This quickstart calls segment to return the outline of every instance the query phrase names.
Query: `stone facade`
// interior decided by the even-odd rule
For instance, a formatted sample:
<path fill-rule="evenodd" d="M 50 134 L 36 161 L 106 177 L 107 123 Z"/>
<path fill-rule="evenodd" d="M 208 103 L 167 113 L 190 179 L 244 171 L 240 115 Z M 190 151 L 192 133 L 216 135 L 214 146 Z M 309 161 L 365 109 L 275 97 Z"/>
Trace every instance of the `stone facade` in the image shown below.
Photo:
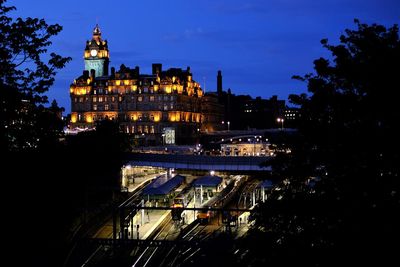
<path fill-rule="evenodd" d="M 197 137 L 201 128 L 202 116 L 201 109 L 203 94 L 200 84 L 193 80 L 190 67 L 184 70 L 180 68 L 173 68 L 163 71 L 161 64 L 153 64 L 151 74 L 141 74 L 138 67 L 132 69 L 122 65 L 117 72 L 113 67 L 108 75 L 109 56 L 108 43 L 101 38 L 101 31 L 97 25 L 93 32 L 92 40 L 87 42 L 84 53 L 85 70 L 81 76 L 76 79 L 70 87 L 71 107 L 71 126 L 89 128 L 95 126 L 96 121 L 104 119 L 118 120 L 121 130 L 145 140 L 146 144 L 183 144 L 192 143 Z"/>

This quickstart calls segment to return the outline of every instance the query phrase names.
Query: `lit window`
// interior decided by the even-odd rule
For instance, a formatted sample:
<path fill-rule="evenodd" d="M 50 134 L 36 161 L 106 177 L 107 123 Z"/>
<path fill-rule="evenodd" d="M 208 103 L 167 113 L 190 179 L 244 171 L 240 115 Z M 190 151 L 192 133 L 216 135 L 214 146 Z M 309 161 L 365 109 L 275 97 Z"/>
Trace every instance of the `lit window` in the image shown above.
<path fill-rule="evenodd" d="M 105 106 L 105 110 L 109 110 L 109 105 L 107 103 Z"/>
<path fill-rule="evenodd" d="M 81 96 L 79 99 L 79 102 L 83 102 L 83 98 Z"/>
<path fill-rule="evenodd" d="M 93 105 L 93 110 L 96 111 L 97 109 L 97 105 Z"/>
<path fill-rule="evenodd" d="M 119 96 L 118 99 L 119 102 L 123 101 L 122 100 L 122 96 Z"/>
<path fill-rule="evenodd" d="M 96 95 L 97 93 L 96 89 L 95 91 L 94 89 L 93 94 Z"/>
<path fill-rule="evenodd" d="M 132 126 L 132 133 L 135 133 L 135 126 Z"/>
<path fill-rule="evenodd" d="M 137 100 L 139 101 L 137 102 L 142 102 L 143 100 L 142 96 L 139 96 Z"/>
<path fill-rule="evenodd" d="M 99 96 L 98 98 L 98 102 L 103 102 L 103 97 Z"/>
<path fill-rule="evenodd" d="M 154 96 L 150 96 L 149 99 L 149 101 L 154 101 Z"/>
<path fill-rule="evenodd" d="M 115 97 L 113 95 L 112 100 L 112 102 L 115 102 Z"/>

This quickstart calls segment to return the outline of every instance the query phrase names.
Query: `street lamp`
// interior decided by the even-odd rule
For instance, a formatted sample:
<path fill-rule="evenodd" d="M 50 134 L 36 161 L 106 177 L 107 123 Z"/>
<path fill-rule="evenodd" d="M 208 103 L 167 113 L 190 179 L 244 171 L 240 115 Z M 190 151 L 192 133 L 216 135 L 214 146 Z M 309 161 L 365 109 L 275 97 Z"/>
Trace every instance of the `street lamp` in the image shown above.
<path fill-rule="evenodd" d="M 227 128 L 229 132 L 230 129 L 230 121 L 228 121 L 226 122 L 227 124 Z M 223 121 L 220 123 L 224 125 L 225 124 L 225 121 Z"/>
<path fill-rule="evenodd" d="M 284 120 L 283 118 L 277 118 L 277 122 L 280 123 L 281 123 L 281 130 L 283 130 L 283 126 Z"/>

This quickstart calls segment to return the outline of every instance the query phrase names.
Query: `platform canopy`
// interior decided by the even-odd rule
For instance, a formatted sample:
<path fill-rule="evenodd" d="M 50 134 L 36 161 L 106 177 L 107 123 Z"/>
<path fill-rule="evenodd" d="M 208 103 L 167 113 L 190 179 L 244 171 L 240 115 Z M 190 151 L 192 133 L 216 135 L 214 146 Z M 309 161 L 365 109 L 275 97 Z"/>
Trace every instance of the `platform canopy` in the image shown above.
<path fill-rule="evenodd" d="M 203 176 L 198 178 L 193 182 L 193 186 L 198 187 L 202 186 L 205 187 L 215 187 L 222 183 L 222 178 L 218 176 L 213 176 L 209 175 L 207 176 Z"/>
<path fill-rule="evenodd" d="M 151 183 L 143 190 L 143 194 L 146 195 L 166 195 L 168 194 L 177 187 L 182 184 L 186 177 L 181 175 L 177 175 L 163 182 L 158 181 L 158 179 L 155 180 Z M 163 177 L 159 179 L 161 180 L 166 179 Z"/>

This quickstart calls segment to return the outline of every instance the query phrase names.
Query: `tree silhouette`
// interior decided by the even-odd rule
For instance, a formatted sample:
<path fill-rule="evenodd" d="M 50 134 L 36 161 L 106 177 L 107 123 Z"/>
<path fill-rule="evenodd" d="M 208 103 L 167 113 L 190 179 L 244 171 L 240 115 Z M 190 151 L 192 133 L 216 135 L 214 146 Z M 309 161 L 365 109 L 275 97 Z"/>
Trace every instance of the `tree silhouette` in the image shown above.
<path fill-rule="evenodd" d="M 301 116 L 300 132 L 303 140 L 293 148 L 293 154 L 278 156 L 273 165 L 275 175 L 280 176 L 279 191 L 273 191 L 266 205 L 260 205 L 252 215 L 256 226 L 249 238 L 260 238 L 260 233 L 264 233 L 264 239 L 269 255 L 264 252 L 270 263 L 304 263 L 310 265 L 332 265 L 341 263 L 347 257 L 347 263 L 387 262 L 394 259 L 393 247 L 389 246 L 394 240 L 394 236 L 399 233 L 396 212 L 400 210 L 399 151 L 399 132 L 397 124 L 400 119 L 400 110 L 396 108 L 397 92 L 400 85 L 397 66 L 400 59 L 400 43 L 397 24 L 389 28 L 377 24 L 367 25 L 355 20 L 356 30 L 347 29 L 340 39 L 340 44 L 331 46 L 326 39 L 321 41 L 322 45 L 331 52 L 331 59 L 320 58 L 314 61 L 315 73 L 293 77 L 307 83 L 310 95 L 290 95 L 291 102 L 300 106 Z M 258 251 L 255 257 L 263 257 L 259 248 L 253 247 L 253 251 Z M 249 242 L 250 248 L 255 242 Z"/>
<path fill-rule="evenodd" d="M 44 138 L 50 136 L 41 134 L 47 130 L 37 126 L 38 121 L 43 112 L 47 112 L 47 109 L 42 106 L 48 102 L 45 94 L 53 84 L 55 75 L 57 70 L 62 68 L 72 59 L 68 57 L 62 57 L 54 53 L 47 54 L 48 48 L 51 44 L 50 38 L 58 33 L 63 29 L 59 24 L 48 25 L 43 19 L 31 18 L 23 19 L 21 18 L 13 19 L 7 14 L 16 8 L 5 6 L 5 1 L 0 1 L 0 87 L 1 145 L 1 149 L 5 151 L 16 151 L 37 149 Z M 46 63 L 43 58 L 49 58 Z"/>

